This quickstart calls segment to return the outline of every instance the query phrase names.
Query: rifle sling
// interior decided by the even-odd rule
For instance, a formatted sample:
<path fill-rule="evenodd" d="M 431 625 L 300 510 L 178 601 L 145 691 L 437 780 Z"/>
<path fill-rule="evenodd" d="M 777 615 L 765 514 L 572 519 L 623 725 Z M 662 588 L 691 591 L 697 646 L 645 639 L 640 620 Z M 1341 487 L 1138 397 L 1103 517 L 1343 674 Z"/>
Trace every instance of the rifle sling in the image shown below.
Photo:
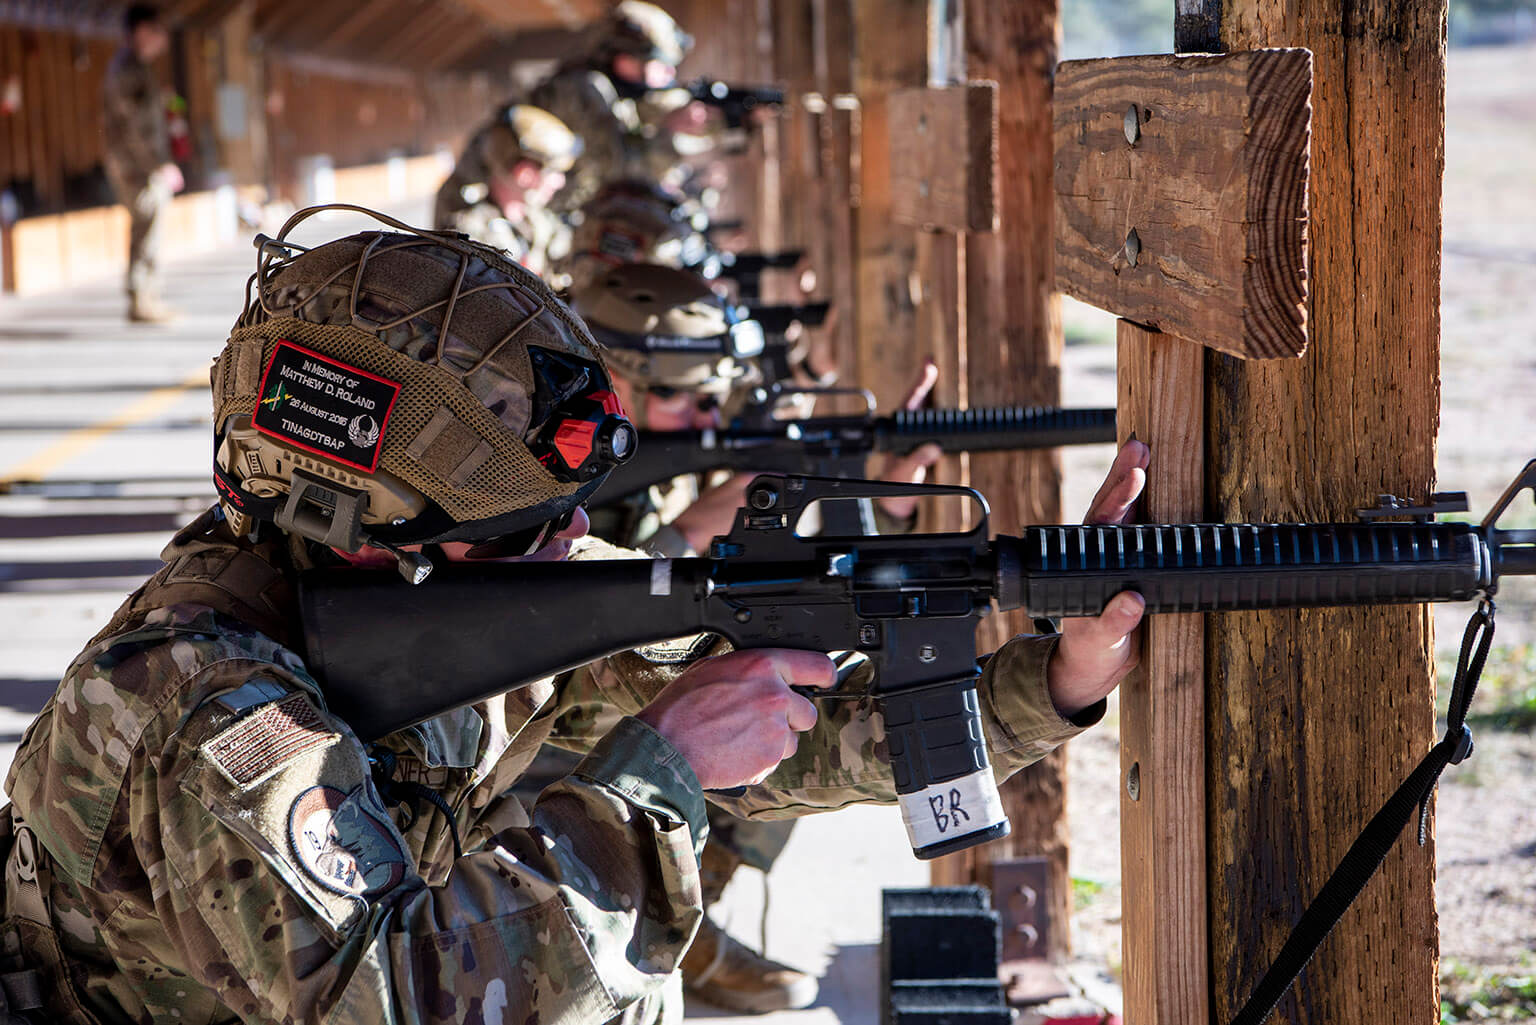
<path fill-rule="evenodd" d="M 1486 598 L 1474 613 L 1464 634 L 1446 720 L 1446 733 L 1368 823 L 1296 923 L 1278 955 L 1232 1021 L 1232 1025 L 1261 1025 L 1309 962 L 1321 944 L 1379 868 L 1401 834 L 1415 807 L 1419 809 L 1419 845 L 1426 843 L 1428 802 L 1445 767 L 1462 761 L 1472 753 L 1472 736 L 1465 719 L 1491 645 L 1494 628 L 1494 604 Z"/>

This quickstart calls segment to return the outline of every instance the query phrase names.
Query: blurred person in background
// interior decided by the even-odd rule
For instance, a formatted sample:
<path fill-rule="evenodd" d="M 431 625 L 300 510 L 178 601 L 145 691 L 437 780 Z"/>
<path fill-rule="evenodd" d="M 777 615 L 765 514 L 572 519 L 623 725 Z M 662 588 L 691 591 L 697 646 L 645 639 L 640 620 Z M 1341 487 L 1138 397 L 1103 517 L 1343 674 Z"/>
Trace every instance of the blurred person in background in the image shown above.
<path fill-rule="evenodd" d="M 570 249 L 570 233 L 561 220 L 547 209 L 550 199 L 565 184 L 566 176 L 582 151 L 582 142 L 563 121 L 543 109 L 525 104 L 508 105 L 470 138 L 452 173 L 438 191 L 434 209 L 434 228 L 459 231 L 476 240 L 502 250 L 523 266 L 551 282 L 551 268 Z"/>
<path fill-rule="evenodd" d="M 130 229 L 127 281 L 130 322 L 163 323 L 174 316 L 162 303 L 158 261 L 160 241 L 158 226 L 160 211 L 184 185 L 183 175 L 171 156 L 165 98 L 152 65 L 169 46 L 169 35 L 154 6 L 134 3 L 124 15 L 125 40 L 108 67 L 103 89 L 106 171 L 117 198 L 130 212 Z"/>
<path fill-rule="evenodd" d="M 550 205 L 558 212 L 568 215 L 593 197 L 605 183 L 628 177 L 667 182 L 685 159 L 711 149 L 712 112 L 675 86 L 677 69 L 693 41 L 664 10 L 640 0 L 624 0 L 593 28 L 593 39 L 582 58 L 564 66 L 532 90 L 528 101 L 553 113 L 571 127 L 584 141 L 584 157 Z"/>

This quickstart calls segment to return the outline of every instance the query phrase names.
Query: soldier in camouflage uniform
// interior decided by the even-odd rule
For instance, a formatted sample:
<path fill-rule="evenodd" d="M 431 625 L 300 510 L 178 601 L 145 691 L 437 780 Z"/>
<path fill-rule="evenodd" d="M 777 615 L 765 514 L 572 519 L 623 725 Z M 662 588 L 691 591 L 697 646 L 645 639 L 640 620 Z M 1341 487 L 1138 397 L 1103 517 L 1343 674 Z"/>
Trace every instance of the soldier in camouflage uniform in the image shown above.
<path fill-rule="evenodd" d="M 130 214 L 130 236 L 126 287 L 130 300 L 129 319 L 138 322 L 164 322 L 172 317 L 161 301 L 161 284 L 158 271 L 160 211 L 184 185 L 180 170 L 171 158 L 164 96 L 152 66 L 168 45 L 168 35 L 153 7 L 135 3 L 125 14 L 126 39 L 112 60 L 104 80 L 105 167 L 114 192 Z"/>
<path fill-rule="evenodd" d="M 5 916 L 0 925 L 0 987 L 12 1015 L 42 1009 L 48 1022 L 290 1021 L 593 1023 L 651 1019 L 701 918 L 698 853 L 706 834 L 703 789 L 744 788 L 726 804 L 744 817 L 788 815 L 894 796 L 879 723 L 867 703 L 840 702 L 823 715 L 786 685 L 828 686 L 832 665 L 821 653 L 753 650 L 692 659 L 722 646 L 704 639 L 685 644 L 690 660 L 627 654 L 437 717 L 367 745 L 326 709 L 325 688 L 305 666 L 293 580 L 308 565 L 393 564 L 419 585 L 431 560 L 518 555 L 560 559 L 586 526 L 579 507 L 624 448 L 625 423 L 611 396 L 599 346 L 543 283 L 490 248 L 414 232 L 366 232 L 292 255 L 282 242 L 303 212 L 264 248 L 253 297 L 213 370 L 219 504 L 171 540 L 163 569 L 132 595 L 76 660 L 23 741 L 7 782 Z M 992 657 L 979 683 L 988 743 L 1001 776 L 1016 771 L 1098 718 L 1104 696 L 1126 670 L 1139 603 L 1122 596 L 1106 615 L 1055 637 L 1019 637 Z M 577 768 L 526 809 L 508 788 L 559 719 L 562 741 L 588 752 Z M 1139 491 L 1146 450 L 1123 454 L 1098 506 L 1103 517 L 1123 516 Z M 575 417 L 606 443 L 578 453 L 549 439 Z M 584 709 L 613 707 L 632 713 L 600 732 Z"/>
<path fill-rule="evenodd" d="M 752 321 L 740 322 L 735 310 L 712 291 L 706 280 L 681 269 L 644 264 L 610 265 L 599 255 L 585 257 L 590 273 L 577 273 L 571 302 L 600 341 L 607 345 L 618 391 L 638 423 L 659 431 L 718 428 L 722 410 L 760 378 L 752 364 L 763 348 L 761 332 Z M 593 533 L 607 541 L 665 557 L 683 557 L 703 551 L 712 537 L 727 532 L 753 473 L 736 473 L 705 480 L 693 475 L 682 476 L 592 511 Z M 685 988 L 716 1005 L 740 1012 L 759 1013 L 810 1006 L 819 992 L 816 978 L 750 949 L 706 918 L 682 966 Z M 718 900 L 738 867 L 743 864 L 768 873 L 788 842 L 793 821 L 748 821 L 712 807 L 709 816 L 711 837 L 700 859 L 706 908 Z M 909 532 L 915 523 L 915 500 L 894 498 L 873 505 L 880 533 Z M 940 454 L 934 445 L 888 468 L 895 480 L 918 481 Z M 607 228 L 624 238 L 637 231 L 650 239 L 649 220 L 628 207 L 615 211 Z M 618 716 L 618 709 L 607 710 L 608 722 Z"/>
<path fill-rule="evenodd" d="M 521 103 L 507 106 L 473 135 L 437 195 L 434 208 L 434 228 L 463 232 L 473 239 L 506 251 L 518 262 L 548 281 L 554 265 L 566 257 L 570 244 L 570 234 L 563 222 L 548 209 L 549 200 L 563 185 L 582 148 L 581 140 L 558 118 L 544 110 Z"/>
<path fill-rule="evenodd" d="M 692 41 L 662 9 L 640 0 L 623 0 L 593 30 L 593 41 L 581 59 L 564 67 L 532 90 L 528 101 L 555 114 L 584 140 L 584 156 L 550 205 L 560 214 L 577 210 L 609 182 L 630 177 L 666 182 L 684 160 L 713 148 L 711 112 L 674 85 L 676 71 Z"/>

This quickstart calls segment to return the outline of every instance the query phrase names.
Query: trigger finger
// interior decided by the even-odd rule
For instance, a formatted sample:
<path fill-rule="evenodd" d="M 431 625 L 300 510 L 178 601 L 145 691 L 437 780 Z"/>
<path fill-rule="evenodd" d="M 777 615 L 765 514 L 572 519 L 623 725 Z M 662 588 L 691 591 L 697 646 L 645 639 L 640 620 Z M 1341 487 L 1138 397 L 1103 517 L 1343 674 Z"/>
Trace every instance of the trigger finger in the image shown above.
<path fill-rule="evenodd" d="M 794 733 L 808 731 L 814 727 L 819 717 L 816 707 L 812 702 L 800 694 L 792 692 L 790 698 L 786 712 L 786 722 L 791 732 L 791 743 L 795 742 Z"/>

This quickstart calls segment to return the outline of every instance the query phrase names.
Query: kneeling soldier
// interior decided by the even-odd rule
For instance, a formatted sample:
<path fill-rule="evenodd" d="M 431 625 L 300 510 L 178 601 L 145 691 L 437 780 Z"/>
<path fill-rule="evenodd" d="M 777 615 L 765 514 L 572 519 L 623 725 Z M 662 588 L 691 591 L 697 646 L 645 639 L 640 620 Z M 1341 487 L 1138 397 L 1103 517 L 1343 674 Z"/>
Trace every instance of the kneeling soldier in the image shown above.
<path fill-rule="evenodd" d="M 747 787 L 740 796 L 712 795 L 747 816 L 787 815 L 895 796 L 888 769 L 876 759 L 881 724 L 856 708 L 817 709 L 788 685 L 829 686 L 834 672 L 825 654 L 775 649 L 733 652 L 663 669 L 628 653 L 438 716 L 367 745 L 327 707 L 326 689 L 305 663 L 294 580 L 307 566 L 396 565 L 417 581 L 430 561 L 518 557 L 562 559 L 586 527 L 582 504 L 631 440 L 599 344 L 542 282 L 491 248 L 386 222 L 397 230 L 364 232 L 307 250 L 265 239 L 252 295 L 213 370 L 218 505 L 171 539 L 164 568 L 133 594 L 77 658 L 22 743 L 6 786 L 13 804 L 0 812 L 7 912 L 0 929 L 0 983 L 12 1013 L 43 1007 L 55 1022 L 307 1020 L 458 1022 L 474 1016 L 570 1023 L 652 1020 L 701 919 L 699 852 L 707 833 L 703 790 Z M 998 774 L 1015 772 L 1091 722 L 1129 663 L 1124 597 L 1103 618 L 1075 623 L 1064 637 L 1017 637 L 991 658 L 979 682 L 983 719 Z M 529 809 L 508 792 L 558 718 L 594 699 L 629 712 L 603 734 L 574 738 L 588 753 Z M 1100 500 L 1100 515 L 1122 515 L 1139 489 L 1146 450 L 1125 453 Z M 423 689 L 453 677 L 455 652 L 414 652 Z"/>

